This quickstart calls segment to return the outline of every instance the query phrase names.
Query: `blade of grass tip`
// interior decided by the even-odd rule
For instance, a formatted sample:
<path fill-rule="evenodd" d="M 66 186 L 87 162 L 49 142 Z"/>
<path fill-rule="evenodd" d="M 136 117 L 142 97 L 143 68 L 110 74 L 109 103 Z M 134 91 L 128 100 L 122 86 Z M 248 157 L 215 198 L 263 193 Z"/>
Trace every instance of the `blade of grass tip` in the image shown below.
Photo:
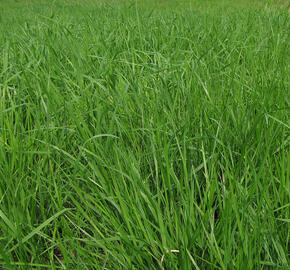
<path fill-rule="evenodd" d="M 109 137 L 118 138 L 120 137 L 110 134 L 99 134 L 97 135 L 96 135 L 90 138 L 84 142 L 83 146 L 84 146 L 90 141 L 96 138 L 103 137 Z"/>
<path fill-rule="evenodd" d="M 274 117 L 269 114 L 266 115 L 275 121 L 279 123 L 289 129 L 290 129 L 290 126 L 289 126 L 283 122 L 278 119 Z"/>
<path fill-rule="evenodd" d="M 206 180 L 207 184 L 209 181 L 209 176 L 208 172 L 206 159 L 204 145 L 203 140 L 202 142 L 202 149 L 201 149 L 203 161 L 204 167 L 204 173 Z M 200 122 L 200 128 L 201 136 L 203 136 L 203 131 L 202 122 Z"/>
<path fill-rule="evenodd" d="M 76 158 L 74 157 L 70 154 L 64 150 L 56 146 L 46 142 L 42 140 L 36 139 L 34 140 L 37 141 L 47 145 L 58 151 L 62 153 L 71 159 L 71 160 L 76 161 Z"/>
<path fill-rule="evenodd" d="M 31 238 L 46 226 L 59 216 L 65 212 L 71 209 L 72 208 L 65 208 L 49 218 L 36 228 L 30 232 L 30 233 L 21 240 L 21 244 L 23 244 Z M 19 245 L 19 243 L 14 246 L 14 247 L 9 250 L 9 252 L 11 252 L 16 249 Z"/>
<path fill-rule="evenodd" d="M 287 257 L 289 257 L 285 254 L 285 250 L 284 249 L 279 242 L 274 240 L 272 236 L 273 245 L 276 251 L 279 255 L 281 262 L 282 260 L 283 265 L 287 265 L 288 263 Z"/>
<path fill-rule="evenodd" d="M 214 264 L 203 258 L 195 254 L 195 258 L 196 257 L 200 260 L 208 264 L 209 265 L 213 266 L 214 268 L 212 269 L 224 269 L 220 267 L 215 264 Z"/>
<path fill-rule="evenodd" d="M 290 203 L 287 204 L 278 208 L 274 210 L 273 211 L 273 212 L 277 212 L 277 211 L 281 210 L 290 206 Z"/>
<path fill-rule="evenodd" d="M 2 211 L 1 209 L 0 211 L 0 216 L 6 224 L 13 232 L 14 233 L 16 233 L 16 229 L 14 225 L 12 223 L 6 216 Z"/>
<path fill-rule="evenodd" d="M 15 105 L 8 108 L 2 111 L 0 111 L 0 115 L 2 113 L 4 113 L 8 112 L 19 107 L 28 105 L 28 103 L 24 103 L 16 105 Z"/>
<path fill-rule="evenodd" d="M 16 233 L 16 229 L 14 225 L 12 223 L 0 209 L 0 216 L 3 220 L 13 233 Z"/>
<path fill-rule="evenodd" d="M 290 219 L 289 219 L 275 218 L 278 220 L 283 222 L 290 223 Z"/>
<path fill-rule="evenodd" d="M 213 256 L 214 255 L 216 259 L 219 263 L 221 265 L 222 269 L 225 269 L 225 266 L 222 257 L 220 249 L 214 235 L 213 231 L 212 231 L 209 233 L 206 229 L 204 222 L 201 221 L 201 224 L 203 228 L 205 234 L 208 240 L 209 245 L 213 251 L 214 252 Z"/>
<path fill-rule="evenodd" d="M 194 266 L 197 270 L 201 270 L 200 269 L 192 256 L 188 250 L 186 249 L 187 252 L 190 259 Z"/>

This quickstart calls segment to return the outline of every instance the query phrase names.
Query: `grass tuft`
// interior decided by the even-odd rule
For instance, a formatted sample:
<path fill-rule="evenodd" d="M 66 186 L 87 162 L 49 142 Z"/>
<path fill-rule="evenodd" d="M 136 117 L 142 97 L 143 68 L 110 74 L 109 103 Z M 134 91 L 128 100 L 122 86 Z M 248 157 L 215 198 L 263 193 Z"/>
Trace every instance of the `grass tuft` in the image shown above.
<path fill-rule="evenodd" d="M 0 6 L 0 268 L 7 269 L 268 269 L 289 269 L 289 181 L 290 177 L 289 130 L 289 14 L 286 5 L 278 5 L 270 1 L 197 1 L 33 1 L 11 1 L 1 0 Z"/>

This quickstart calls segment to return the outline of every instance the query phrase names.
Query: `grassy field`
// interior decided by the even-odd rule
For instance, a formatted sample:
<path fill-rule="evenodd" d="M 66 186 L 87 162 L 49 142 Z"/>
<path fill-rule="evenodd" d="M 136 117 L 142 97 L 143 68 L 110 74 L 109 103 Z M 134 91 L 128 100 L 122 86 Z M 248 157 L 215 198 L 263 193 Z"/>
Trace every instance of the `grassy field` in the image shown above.
<path fill-rule="evenodd" d="M 0 5 L 0 269 L 186 269 L 289 269 L 290 214 L 290 196 L 289 111 L 290 107 L 289 74 L 290 53 L 289 46 L 290 27 L 287 1 L 173 1 L 127 1 L 1 0 Z"/>

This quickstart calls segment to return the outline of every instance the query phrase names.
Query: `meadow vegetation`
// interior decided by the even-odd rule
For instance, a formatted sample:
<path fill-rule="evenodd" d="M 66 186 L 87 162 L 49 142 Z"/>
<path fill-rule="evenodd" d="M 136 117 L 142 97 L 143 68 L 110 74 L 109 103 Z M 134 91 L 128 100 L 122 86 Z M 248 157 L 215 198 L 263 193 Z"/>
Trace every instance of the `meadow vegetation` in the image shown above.
<path fill-rule="evenodd" d="M 285 1 L 277 6 L 277 1 L 199 1 L 189 0 L 137 1 L 1 0 L 0 5 L 0 269 L 263 269 L 289 269 L 289 197 L 290 193 L 289 116 L 289 14 Z"/>

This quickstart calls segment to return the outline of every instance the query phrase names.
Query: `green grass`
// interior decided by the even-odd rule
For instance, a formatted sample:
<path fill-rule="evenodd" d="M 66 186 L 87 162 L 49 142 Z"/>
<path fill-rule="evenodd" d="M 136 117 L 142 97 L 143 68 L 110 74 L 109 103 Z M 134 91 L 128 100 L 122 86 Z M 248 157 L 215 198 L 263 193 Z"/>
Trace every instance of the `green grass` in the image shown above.
<path fill-rule="evenodd" d="M 289 15 L 286 5 L 277 5 L 272 1 L 180 1 L 65 1 L 1 0 L 0 5 L 0 269 L 102 269 L 289 269 L 290 178 L 289 129 Z"/>

